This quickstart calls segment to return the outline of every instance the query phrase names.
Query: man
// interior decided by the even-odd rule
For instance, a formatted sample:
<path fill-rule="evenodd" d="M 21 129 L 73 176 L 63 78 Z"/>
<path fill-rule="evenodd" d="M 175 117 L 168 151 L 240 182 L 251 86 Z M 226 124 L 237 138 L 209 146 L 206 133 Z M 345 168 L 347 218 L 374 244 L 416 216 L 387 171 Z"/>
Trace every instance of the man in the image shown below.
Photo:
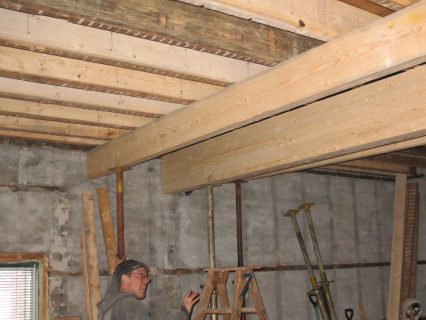
<path fill-rule="evenodd" d="M 150 320 L 151 316 L 145 305 L 141 302 L 146 296 L 146 292 L 150 281 L 148 268 L 144 263 L 131 259 L 122 262 L 117 266 L 106 292 L 104 299 L 99 302 L 97 306 L 100 320 Z M 199 293 L 189 290 L 183 298 L 181 308 L 170 317 L 170 320 L 189 320 L 193 307 L 199 301 Z"/>

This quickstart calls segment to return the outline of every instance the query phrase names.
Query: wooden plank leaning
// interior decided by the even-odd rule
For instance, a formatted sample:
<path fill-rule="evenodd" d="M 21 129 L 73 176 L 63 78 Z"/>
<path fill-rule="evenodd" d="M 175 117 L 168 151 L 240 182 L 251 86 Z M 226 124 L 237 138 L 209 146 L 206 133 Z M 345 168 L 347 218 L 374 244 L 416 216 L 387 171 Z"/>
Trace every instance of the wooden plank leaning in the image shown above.
<path fill-rule="evenodd" d="M 108 268 L 108 274 L 111 275 L 113 274 L 115 267 L 115 263 L 117 251 L 117 248 L 114 231 L 109 204 L 108 193 L 106 188 L 102 187 L 96 189 L 98 199 L 98 203 L 99 211 L 102 227 L 107 260 Z"/>
<path fill-rule="evenodd" d="M 82 198 L 83 198 L 82 224 L 83 228 L 82 239 L 84 250 L 82 250 L 82 256 L 84 264 L 83 274 L 87 274 L 87 280 L 84 281 L 85 287 L 85 292 L 88 292 L 89 300 L 89 307 L 86 303 L 86 309 L 88 306 L 90 310 L 86 310 L 87 318 L 93 320 L 97 320 L 97 310 L 96 303 L 100 301 L 100 287 L 99 270 L 98 255 L 96 243 L 96 230 L 93 201 L 93 194 L 89 192 L 83 192 Z"/>

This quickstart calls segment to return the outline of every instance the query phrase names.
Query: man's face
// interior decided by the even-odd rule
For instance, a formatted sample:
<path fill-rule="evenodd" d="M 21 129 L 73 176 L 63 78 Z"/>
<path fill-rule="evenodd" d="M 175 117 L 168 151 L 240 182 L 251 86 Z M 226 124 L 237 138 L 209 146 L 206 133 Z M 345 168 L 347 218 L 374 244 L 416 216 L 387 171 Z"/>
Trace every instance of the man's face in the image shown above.
<path fill-rule="evenodd" d="M 124 275 L 125 278 L 126 276 L 126 281 L 128 281 L 127 292 L 128 292 L 134 295 L 137 299 L 141 300 L 145 298 L 147 289 L 150 282 L 149 275 L 147 270 L 143 268 L 139 268 L 132 271 L 128 276 Z"/>

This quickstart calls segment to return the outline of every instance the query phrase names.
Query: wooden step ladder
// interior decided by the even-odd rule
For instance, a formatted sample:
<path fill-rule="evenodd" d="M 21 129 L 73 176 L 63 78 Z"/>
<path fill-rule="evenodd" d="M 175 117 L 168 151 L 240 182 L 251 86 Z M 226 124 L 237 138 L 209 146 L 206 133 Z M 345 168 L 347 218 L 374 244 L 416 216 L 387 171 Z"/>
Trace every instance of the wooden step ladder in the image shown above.
<path fill-rule="evenodd" d="M 213 315 L 214 314 L 221 315 L 224 320 L 239 320 L 243 314 L 257 314 L 258 320 L 268 320 L 265 308 L 262 301 L 259 289 L 253 271 L 253 267 L 238 267 L 234 268 L 209 268 L 204 270 L 207 274 L 205 285 L 200 300 L 200 304 L 194 320 L 204 320 L 207 314 Z M 229 303 L 228 294 L 226 286 L 228 278 L 230 272 L 235 272 L 233 291 L 232 307 Z M 214 292 L 217 292 L 220 307 L 216 308 L 210 308 L 209 303 Z M 254 307 L 243 307 L 244 301 L 248 292 Z"/>

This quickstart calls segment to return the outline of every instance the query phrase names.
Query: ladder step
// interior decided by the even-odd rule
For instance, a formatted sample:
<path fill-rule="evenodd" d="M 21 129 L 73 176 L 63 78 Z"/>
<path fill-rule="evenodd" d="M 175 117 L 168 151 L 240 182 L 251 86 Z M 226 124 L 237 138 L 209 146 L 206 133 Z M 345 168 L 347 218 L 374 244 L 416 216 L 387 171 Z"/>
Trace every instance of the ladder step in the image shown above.
<path fill-rule="evenodd" d="M 222 309 L 207 309 L 203 312 L 206 314 L 230 314 L 232 313 L 232 309 L 230 308 L 226 308 Z M 242 313 L 249 314 L 256 314 L 256 309 L 253 307 L 243 307 L 242 309 Z"/>

